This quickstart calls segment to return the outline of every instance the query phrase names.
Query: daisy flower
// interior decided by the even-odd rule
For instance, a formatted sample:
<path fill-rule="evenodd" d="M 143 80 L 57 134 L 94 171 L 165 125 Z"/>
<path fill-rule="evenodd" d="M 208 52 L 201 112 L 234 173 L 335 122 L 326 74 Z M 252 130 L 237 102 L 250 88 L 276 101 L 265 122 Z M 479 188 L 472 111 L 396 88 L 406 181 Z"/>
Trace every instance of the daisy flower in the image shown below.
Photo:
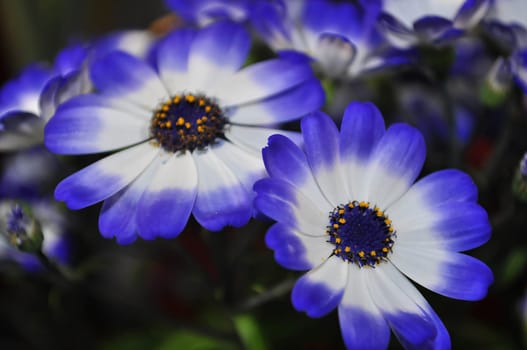
<path fill-rule="evenodd" d="M 25 68 L 19 76 L 3 85 L 0 90 L 0 151 L 7 151 L 16 150 L 30 147 L 43 142 L 43 129 L 47 118 L 41 118 L 43 108 L 40 99 L 42 92 L 46 86 L 55 76 L 66 75 L 79 66 L 83 59 L 85 52 L 83 47 L 76 45 L 65 49 L 57 55 L 54 66 L 50 68 L 42 64 L 32 64 Z"/>
<path fill-rule="evenodd" d="M 445 296 L 466 300 L 477 300 L 484 297 L 493 278 L 491 270 L 480 261 L 459 252 L 477 247 L 489 239 L 490 227 L 485 210 L 476 203 L 477 189 L 468 175 L 456 170 L 443 170 L 431 174 L 414 183 L 424 163 L 425 147 L 423 138 L 417 130 L 405 124 L 395 124 L 386 130 L 382 116 L 375 106 L 369 103 L 352 103 L 348 107 L 343 118 L 340 134 L 333 121 L 321 111 L 305 117 L 301 123 L 305 152 L 284 136 L 271 136 L 262 156 L 270 177 L 257 182 L 254 187 L 257 194 L 255 205 L 262 213 L 277 221 L 266 234 L 266 244 L 274 250 L 276 261 L 288 269 L 309 271 L 296 282 L 292 292 L 292 301 L 295 308 L 313 317 L 321 317 L 337 307 L 342 335 L 346 346 L 351 349 L 382 349 L 388 346 L 391 328 L 404 347 L 444 349 L 450 346 L 449 334 L 438 316 L 407 277 L 425 287 Z"/>
<path fill-rule="evenodd" d="M 410 0 L 384 0 L 383 13 L 380 18 L 381 27 L 388 40 L 396 47 L 405 48 L 423 42 L 431 44 L 440 44 L 446 41 L 459 37 L 478 24 L 488 11 L 492 0 L 422 0 L 418 1 Z"/>
<path fill-rule="evenodd" d="M 133 242 L 138 235 L 145 239 L 176 237 L 185 226 L 191 213 L 202 226 L 210 230 L 219 230 L 228 225 L 239 227 L 247 223 L 252 213 L 252 184 L 265 173 L 261 159 L 261 150 L 269 135 L 279 132 L 272 126 L 296 119 L 319 108 L 324 100 L 323 90 L 308 65 L 285 59 L 273 59 L 243 67 L 250 47 L 250 37 L 241 25 L 231 22 L 218 22 L 201 30 L 180 29 L 164 38 L 154 50 L 155 68 L 145 62 L 123 52 L 111 53 L 92 65 L 91 76 L 98 93 L 79 96 L 62 105 L 45 128 L 45 144 L 53 152 L 63 154 L 85 154 L 120 150 L 63 180 L 56 188 L 55 197 L 72 209 L 80 209 L 104 200 L 99 221 L 100 232 L 106 237 L 116 237 L 120 244 Z"/>
<path fill-rule="evenodd" d="M 154 38 L 147 31 L 129 30 L 109 34 L 88 45 L 80 44 L 67 47 L 60 52 L 55 59 L 53 67 L 37 64 L 30 65 L 18 77 L 7 83 L 0 90 L 0 151 L 8 151 L 24 149 L 43 143 L 43 131 L 46 123 L 56 111 L 57 106 L 74 96 L 90 92 L 94 88 L 87 73 L 90 62 L 115 50 L 123 50 L 139 57 L 145 57 Z"/>
<path fill-rule="evenodd" d="M 357 4 L 325 0 L 273 1 L 260 0 L 255 2 L 251 7 L 251 15 L 250 22 L 257 32 L 272 49 L 282 54 L 293 52 L 302 53 L 312 58 L 325 75 L 330 77 L 351 78 L 369 71 L 400 64 L 407 61 L 404 54 L 398 51 L 381 51 L 382 40 L 376 28 L 377 18 L 381 9 L 381 2 L 376 0 L 358 0 Z"/>

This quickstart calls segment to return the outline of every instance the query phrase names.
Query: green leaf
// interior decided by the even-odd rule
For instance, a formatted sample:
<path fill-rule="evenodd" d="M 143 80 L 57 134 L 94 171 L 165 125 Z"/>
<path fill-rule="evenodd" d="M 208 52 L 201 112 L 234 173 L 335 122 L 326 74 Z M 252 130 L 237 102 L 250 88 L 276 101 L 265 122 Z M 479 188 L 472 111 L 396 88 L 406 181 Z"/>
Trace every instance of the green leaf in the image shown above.
<path fill-rule="evenodd" d="M 261 329 L 254 316 L 247 314 L 240 314 L 234 317 L 234 321 L 235 327 L 243 343 L 245 348 L 249 350 L 266 350 L 267 348 Z"/>
<path fill-rule="evenodd" d="M 167 336 L 157 349 L 160 350 L 172 350 L 176 349 L 195 350 L 236 350 L 237 348 L 233 343 L 189 330 L 181 330 L 170 334 L 172 335 Z"/>

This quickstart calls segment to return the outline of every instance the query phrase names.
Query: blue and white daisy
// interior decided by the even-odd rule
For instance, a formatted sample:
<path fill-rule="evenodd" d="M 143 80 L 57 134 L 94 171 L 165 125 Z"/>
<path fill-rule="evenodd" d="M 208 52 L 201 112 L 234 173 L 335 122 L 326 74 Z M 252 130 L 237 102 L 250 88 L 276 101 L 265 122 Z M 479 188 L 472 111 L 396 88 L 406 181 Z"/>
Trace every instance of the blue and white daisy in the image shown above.
<path fill-rule="evenodd" d="M 80 209 L 104 200 L 99 221 L 100 232 L 106 237 L 116 237 L 118 242 L 123 244 L 133 242 L 138 235 L 145 239 L 176 237 L 183 229 L 191 213 L 202 226 L 210 230 L 219 230 L 227 225 L 241 226 L 247 223 L 252 213 L 252 184 L 265 173 L 260 152 L 269 135 L 280 132 L 272 127 L 296 119 L 319 108 L 324 102 L 324 93 L 309 65 L 286 59 L 273 59 L 243 67 L 250 47 L 250 36 L 241 26 L 233 22 L 218 22 L 201 30 L 180 29 L 164 38 L 154 50 L 155 69 L 143 61 L 122 52 L 108 54 L 92 66 L 91 77 L 99 93 L 80 96 L 62 105 L 45 128 L 45 144 L 53 152 L 63 154 L 85 154 L 121 150 L 64 179 L 56 188 L 55 195 L 72 209 Z"/>
<path fill-rule="evenodd" d="M 145 57 L 154 39 L 153 35 L 145 31 L 130 30 L 109 34 L 99 39 L 89 46 L 81 44 L 68 47 L 60 52 L 55 59 L 53 67 L 35 64 L 29 66 L 16 78 L 4 85 L 0 91 L 0 151 L 19 150 L 43 143 L 43 129 L 48 120 L 55 112 L 57 106 L 74 96 L 90 92 L 94 88 L 87 74 L 87 67 L 91 61 L 112 51 L 123 50 L 139 57 Z"/>
<path fill-rule="evenodd" d="M 449 335 L 438 316 L 406 276 L 423 286 L 445 296 L 466 300 L 477 300 L 484 297 L 493 278 L 491 270 L 480 261 L 459 252 L 477 247 L 490 239 L 490 226 L 485 210 L 476 203 L 477 191 L 475 184 L 465 173 L 452 169 L 435 172 L 414 183 L 425 161 L 425 144 L 420 132 L 405 124 L 395 124 L 385 130 L 384 120 L 375 106 L 369 103 L 351 103 L 345 112 L 340 133 L 332 120 L 320 111 L 304 118 L 301 123 L 305 152 L 284 136 L 276 135 L 269 138 L 268 145 L 263 151 L 263 158 L 270 177 L 257 182 L 254 187 L 257 194 L 254 206 L 264 214 L 278 222 L 267 231 L 266 242 L 274 251 L 277 262 L 288 269 L 309 271 L 295 283 L 292 293 L 292 301 L 295 308 L 313 317 L 322 317 L 337 307 L 342 335 L 346 346 L 351 349 L 382 349 L 388 346 L 391 329 L 405 348 L 415 349 L 420 348 L 448 349 L 450 345 Z"/>
<path fill-rule="evenodd" d="M 258 33 L 272 49 L 283 54 L 291 51 L 305 54 L 313 59 L 324 74 L 331 77 L 350 78 L 383 67 L 397 65 L 407 61 L 405 55 L 397 51 L 380 51 L 382 42 L 376 27 L 377 18 L 381 9 L 381 2 L 376 0 L 362 0 L 354 4 L 350 2 L 336 2 L 327 0 L 271 1 L 260 0 L 255 2 L 251 7 L 251 16 L 250 21 Z"/>
<path fill-rule="evenodd" d="M 383 12 L 379 20 L 383 31 L 389 41 L 396 47 L 406 48 L 422 42 L 430 44 L 440 44 L 461 36 L 468 30 L 476 26 L 488 11 L 492 1 L 488 0 L 422 0 L 418 1 L 410 0 L 384 0 Z"/>

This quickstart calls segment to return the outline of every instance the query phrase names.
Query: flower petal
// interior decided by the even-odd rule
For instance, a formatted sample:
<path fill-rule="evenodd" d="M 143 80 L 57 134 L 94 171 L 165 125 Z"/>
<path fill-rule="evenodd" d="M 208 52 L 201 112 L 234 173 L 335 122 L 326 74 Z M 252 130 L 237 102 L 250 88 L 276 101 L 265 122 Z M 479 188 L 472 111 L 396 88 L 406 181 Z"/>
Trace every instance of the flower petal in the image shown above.
<path fill-rule="evenodd" d="M 425 249 L 418 246 L 414 246 L 409 243 L 402 244 L 397 241 L 390 259 L 398 269 L 419 284 L 440 294 L 453 298 L 465 300 L 479 300 L 485 297 L 489 286 L 493 281 L 493 276 L 491 270 L 482 262 L 472 257 L 463 254 L 441 250 Z"/>
<path fill-rule="evenodd" d="M 318 208 L 318 206 L 285 181 L 280 179 L 272 178 L 265 178 L 255 183 L 254 189 L 258 194 L 254 202 L 255 207 L 265 215 L 275 220 L 296 228 L 307 235 L 318 236 L 324 236 L 326 227 L 329 224 L 328 213 Z"/>
<path fill-rule="evenodd" d="M 241 24 L 228 21 L 222 21 L 212 24 L 198 32 L 190 48 L 189 57 L 188 69 L 190 81 L 189 89 L 196 89 L 205 93 L 214 96 L 219 86 L 224 79 L 231 76 L 234 72 L 238 70 L 245 61 L 247 57 L 250 46 L 250 37 L 248 33 Z"/>
<path fill-rule="evenodd" d="M 143 107 L 149 110 L 154 110 L 158 104 L 168 100 L 169 96 L 165 88 L 154 70 L 143 61 L 124 52 L 118 51 L 109 54 L 98 60 L 91 66 L 91 77 L 95 86 L 105 95 L 110 96 L 117 96 L 130 102 Z"/>
<path fill-rule="evenodd" d="M 156 237 L 173 238 L 180 234 L 186 225 L 195 201 L 197 190 L 198 177 L 196 167 L 193 159 L 189 152 L 171 154 L 161 163 L 146 189 L 139 200 L 137 212 L 137 222 L 138 232 L 140 236 L 146 239 L 152 239 Z"/>
<path fill-rule="evenodd" d="M 455 17 L 454 22 L 455 27 L 459 28 L 468 29 L 474 27 L 487 13 L 491 7 L 491 0 L 468 0 L 470 1 L 465 1 L 459 11 Z"/>
<path fill-rule="evenodd" d="M 172 95 L 185 91 L 188 87 L 189 81 L 188 64 L 190 48 L 196 35 L 196 30 L 183 28 L 175 31 L 166 37 L 158 44 L 156 52 L 157 66 L 161 79 Z"/>
<path fill-rule="evenodd" d="M 338 309 L 339 320 L 342 336 L 348 349 L 384 349 L 388 347 L 390 336 L 390 329 L 382 314 L 373 301 L 368 288 L 368 284 L 366 276 L 376 272 L 373 268 L 360 268 L 355 264 L 348 264 L 348 277 L 345 291 Z"/>
<path fill-rule="evenodd" d="M 38 116 L 30 113 L 20 112 L 11 112 L 2 116 L 0 120 L 0 151 L 14 151 L 28 148 L 42 143 L 43 133 L 45 125 L 45 121 Z"/>
<path fill-rule="evenodd" d="M 292 291 L 292 302 L 294 307 L 299 311 L 305 311 L 308 316 L 315 318 L 322 317 L 334 309 L 340 302 L 343 295 L 348 273 L 347 264 L 339 258 L 332 256 L 315 269 L 311 270 L 297 281 Z"/>
<path fill-rule="evenodd" d="M 232 123 L 236 123 L 248 125 L 260 125 L 281 123 L 297 119 L 306 114 L 314 111 L 323 105 L 325 95 L 319 81 L 315 79 L 311 79 L 283 93 L 252 104 L 244 105 L 235 108 L 229 118 Z"/>
<path fill-rule="evenodd" d="M 333 207 L 351 200 L 348 195 L 347 186 L 343 176 L 340 162 L 339 141 L 339 134 L 336 126 L 329 116 L 322 112 L 316 112 L 302 119 L 301 124 L 302 134 L 304 141 L 304 146 L 309 164 L 315 179 L 321 191 Z"/>
<path fill-rule="evenodd" d="M 302 83 L 313 78 L 313 73 L 310 67 L 307 63 L 300 63 L 296 60 L 282 59 L 278 58 L 253 64 L 238 71 L 234 75 L 217 86 L 217 94 L 215 95 L 220 101 L 221 105 L 227 107 L 256 101 L 281 93 Z"/>
<path fill-rule="evenodd" d="M 294 143 L 298 145 L 302 143 L 300 133 L 296 132 L 277 129 L 235 125 L 230 125 L 228 129 L 225 132 L 225 137 L 233 143 L 249 152 L 260 156 L 262 149 L 266 144 L 269 137 L 276 134 L 283 135 L 291 139 Z"/>
<path fill-rule="evenodd" d="M 99 218 L 99 229 L 103 237 L 107 238 L 111 238 L 115 237 L 119 244 L 129 244 L 135 241 L 137 237 L 137 228 L 136 219 L 138 202 L 151 180 L 160 162 L 160 157 L 157 157 L 134 181 L 114 195 L 105 200 L 102 206 Z"/>
<path fill-rule="evenodd" d="M 107 198 L 116 193 L 132 181 L 147 167 L 157 154 L 159 149 L 146 142 L 125 150 L 124 150 L 102 159 L 83 169 L 61 181 L 57 186 L 54 197 L 58 200 L 65 201 L 69 209 L 80 209 L 89 206 Z"/>
<path fill-rule="evenodd" d="M 376 106 L 371 103 L 365 103 L 355 102 L 348 105 L 343 117 L 340 134 L 340 158 L 343 165 L 343 169 L 348 185 L 351 199 L 360 200 L 367 198 L 366 188 L 366 184 L 368 180 L 366 173 L 367 166 L 370 161 L 373 151 L 385 132 L 385 125 L 382 116 Z"/>
<path fill-rule="evenodd" d="M 438 349 L 450 349 L 450 339 L 446 328 L 426 301 L 413 285 L 390 263 L 384 263 L 375 267 L 375 272 L 367 275 L 369 290 L 374 302 L 381 311 L 395 334 L 405 349 L 421 349 L 425 348 Z"/>
<path fill-rule="evenodd" d="M 214 150 L 217 155 L 236 176 L 245 189 L 250 193 L 253 194 L 252 188 L 256 181 L 266 176 L 265 169 L 260 157 L 252 154 L 237 146 L 227 141 L 219 140 L 217 144 L 215 145 Z"/>
<path fill-rule="evenodd" d="M 135 144 L 149 138 L 149 121 L 144 118 L 138 118 L 126 112 L 115 109 L 95 106 L 96 107 L 86 107 L 59 109 L 55 115 L 47 124 L 45 130 L 45 144 L 52 152 L 60 154 L 85 154 L 109 151 Z"/>
<path fill-rule="evenodd" d="M 240 227 L 246 224 L 251 217 L 252 211 L 251 198 L 252 194 L 244 188 L 236 176 L 215 153 L 213 148 L 211 147 L 203 152 L 194 152 L 193 156 L 197 165 L 198 173 L 198 193 L 193 211 L 193 215 L 200 224 L 207 229 L 213 231 L 217 231 L 228 225 Z"/>
<path fill-rule="evenodd" d="M 321 192 L 312 174 L 304 152 L 298 146 L 285 136 L 281 135 L 274 135 L 268 138 L 268 146 L 264 148 L 262 152 L 263 158 L 267 171 L 271 177 L 287 181 L 290 185 L 295 187 L 313 202 L 317 204 L 322 210 L 327 210 L 328 214 L 333 208 Z"/>
<path fill-rule="evenodd" d="M 281 265 L 289 269 L 298 270 L 306 270 L 311 269 L 319 265 L 329 258 L 332 253 L 332 249 L 333 245 L 327 242 L 327 236 L 322 236 L 318 237 L 308 236 L 301 233 L 288 225 L 280 223 L 275 223 L 267 232 L 265 238 L 266 245 L 270 248 L 274 250 L 274 256 L 276 261 Z"/>
<path fill-rule="evenodd" d="M 390 127 L 379 141 L 371 157 L 371 161 L 366 176 L 369 180 L 367 185 L 368 189 L 368 196 L 367 200 L 375 204 L 381 208 L 387 208 L 407 191 L 413 183 L 421 171 L 425 158 L 425 143 L 422 135 L 417 129 L 405 124 L 395 124 Z"/>

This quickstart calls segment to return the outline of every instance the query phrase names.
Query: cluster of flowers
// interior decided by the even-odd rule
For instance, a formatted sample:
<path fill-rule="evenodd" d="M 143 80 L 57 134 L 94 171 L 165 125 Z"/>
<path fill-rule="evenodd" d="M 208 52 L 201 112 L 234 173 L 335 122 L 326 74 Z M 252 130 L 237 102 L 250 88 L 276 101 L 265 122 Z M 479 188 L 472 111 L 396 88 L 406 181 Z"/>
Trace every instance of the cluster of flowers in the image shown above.
<path fill-rule="evenodd" d="M 32 65 L 0 90 L 0 150 L 17 152 L 43 144 L 52 153 L 66 155 L 112 153 L 59 182 L 53 196 L 71 209 L 81 209 L 103 201 L 98 224 L 102 235 L 128 245 L 137 239 L 174 238 L 183 231 L 191 214 L 202 227 L 215 232 L 229 226 L 242 227 L 257 213 L 277 221 L 267 232 L 266 241 L 280 265 L 293 270 L 309 270 L 295 285 L 291 296 L 294 307 L 312 317 L 322 317 L 337 307 L 344 342 L 348 348 L 387 348 L 391 329 L 405 348 L 449 349 L 451 340 L 442 322 L 409 279 L 437 293 L 462 300 L 483 299 L 494 277 L 485 263 L 459 252 L 480 246 L 489 239 L 491 228 L 485 211 L 477 202 L 477 187 L 467 174 L 453 169 L 437 171 L 417 181 L 425 160 L 425 139 L 417 129 L 401 122 L 387 127 L 379 110 L 372 103 L 354 102 L 346 106 L 339 129 L 327 114 L 320 111 L 327 97 L 320 78 L 345 85 L 363 77 L 414 63 L 416 45 L 457 48 L 455 70 L 463 73 L 480 61 L 466 62 L 482 48 L 474 43 L 474 32 L 483 32 L 502 46 L 498 60 L 488 63 L 488 74 L 483 80 L 497 91 L 515 83 L 527 93 L 527 8 L 522 0 L 362 0 L 353 2 L 276 0 L 194 1 L 167 0 L 167 5 L 187 23 L 160 37 L 146 31 L 117 32 L 89 43 L 66 48 L 56 58 L 53 67 Z M 2 232 L 14 243 L 40 229 L 31 215 L 14 198 L 27 198 L 19 194 L 4 193 L 0 208 Z M 273 58 L 246 65 L 252 44 L 251 33 L 277 54 Z M 63 227 L 35 212 L 48 245 Z M 457 134 L 464 133 L 463 107 L 455 106 Z M 301 119 L 301 133 L 281 129 L 282 125 Z M 406 95 L 411 106 L 423 93 L 413 90 Z M 63 253 L 48 253 L 62 260 Z M 53 207 L 49 197 L 44 207 Z M 25 163 L 38 167 L 31 158 Z"/>

